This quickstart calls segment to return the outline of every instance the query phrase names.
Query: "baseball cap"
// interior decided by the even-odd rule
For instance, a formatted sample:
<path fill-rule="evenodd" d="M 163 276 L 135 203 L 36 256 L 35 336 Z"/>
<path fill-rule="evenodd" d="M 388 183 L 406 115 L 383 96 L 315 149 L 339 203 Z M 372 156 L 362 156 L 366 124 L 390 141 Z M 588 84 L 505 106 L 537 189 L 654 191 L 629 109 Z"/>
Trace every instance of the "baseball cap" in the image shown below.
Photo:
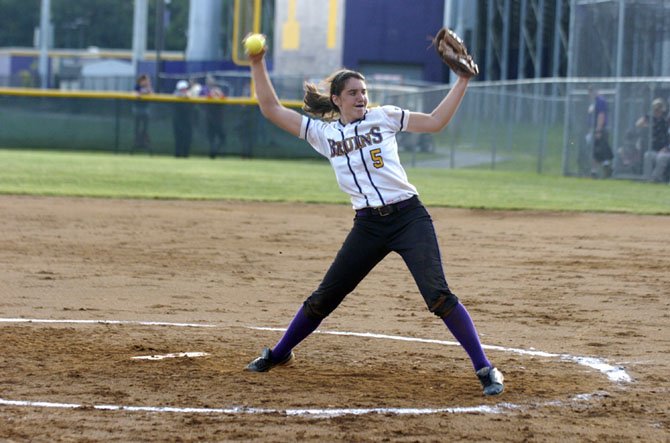
<path fill-rule="evenodd" d="M 661 98 L 656 98 L 656 99 L 652 101 L 652 107 L 655 111 L 657 109 L 660 110 L 665 110 L 665 101 Z"/>
<path fill-rule="evenodd" d="M 181 80 L 177 82 L 176 88 L 177 90 L 186 89 L 189 87 L 189 83 L 185 80 Z"/>

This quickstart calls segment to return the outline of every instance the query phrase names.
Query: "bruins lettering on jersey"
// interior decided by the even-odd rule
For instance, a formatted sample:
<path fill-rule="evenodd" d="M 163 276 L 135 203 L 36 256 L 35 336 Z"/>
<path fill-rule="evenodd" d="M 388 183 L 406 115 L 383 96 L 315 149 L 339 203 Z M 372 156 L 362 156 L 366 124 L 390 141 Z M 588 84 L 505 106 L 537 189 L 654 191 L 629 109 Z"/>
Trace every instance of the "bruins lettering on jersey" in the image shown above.
<path fill-rule="evenodd" d="M 383 141 L 383 137 L 381 133 L 381 128 L 378 126 L 374 126 L 368 133 L 356 135 L 353 137 L 348 137 L 341 141 L 337 141 L 332 139 L 327 139 L 330 147 L 330 156 L 332 157 L 341 156 L 351 152 L 371 145 L 380 143 Z"/>

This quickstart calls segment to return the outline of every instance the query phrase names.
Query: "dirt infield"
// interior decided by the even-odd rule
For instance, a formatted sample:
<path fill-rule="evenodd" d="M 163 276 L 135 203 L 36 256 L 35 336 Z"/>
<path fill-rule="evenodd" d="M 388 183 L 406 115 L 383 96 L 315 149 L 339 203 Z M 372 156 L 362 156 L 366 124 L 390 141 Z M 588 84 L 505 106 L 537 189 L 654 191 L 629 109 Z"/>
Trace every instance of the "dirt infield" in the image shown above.
<path fill-rule="evenodd" d="M 7 441 L 601 441 L 670 441 L 670 217 L 604 214 L 496 212 L 430 208 L 440 240 L 448 281 L 474 317 L 489 357 L 506 373 L 506 392 L 498 398 L 484 398 L 466 355 L 440 321 L 428 312 L 399 256 L 389 256 L 297 350 L 295 366 L 253 375 L 241 369 L 265 347 L 275 343 L 297 308 L 320 280 L 351 225 L 352 211 L 347 206 L 223 202 L 137 201 L 0 196 L 0 440 Z M 156 359 L 132 358 L 201 351 L 205 356 Z"/>

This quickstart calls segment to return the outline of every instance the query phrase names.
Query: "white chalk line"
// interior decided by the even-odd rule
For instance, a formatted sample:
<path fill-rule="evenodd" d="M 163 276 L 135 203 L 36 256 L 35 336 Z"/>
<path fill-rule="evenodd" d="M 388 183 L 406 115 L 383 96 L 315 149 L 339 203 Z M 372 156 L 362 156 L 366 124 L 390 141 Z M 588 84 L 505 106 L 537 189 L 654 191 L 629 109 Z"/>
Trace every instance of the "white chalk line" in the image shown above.
<path fill-rule="evenodd" d="M 43 323 L 48 324 L 52 323 L 57 324 L 98 324 L 121 325 L 133 325 L 156 326 L 186 327 L 203 328 L 210 328 L 217 327 L 216 325 L 200 323 L 180 323 L 166 322 L 144 321 L 103 320 L 86 320 L 64 319 L 35 319 L 13 318 L 0 318 L 0 323 Z"/>
<path fill-rule="evenodd" d="M 185 407 L 134 406 L 122 405 L 110 405 L 106 404 L 94 405 L 37 401 L 25 401 L 9 400 L 0 398 L 0 406 L 66 409 L 89 409 L 107 411 L 122 411 L 160 413 L 220 414 L 232 415 L 249 414 L 272 414 L 318 418 L 330 418 L 351 415 L 381 414 L 400 415 L 422 415 L 443 413 L 454 414 L 472 414 L 476 413 L 493 414 L 500 414 L 510 411 L 523 409 L 524 406 L 511 403 L 499 403 L 493 406 L 485 405 L 465 407 L 427 408 L 334 408 L 322 409 L 318 408 L 282 409 L 239 407 L 219 408 Z M 597 394 L 580 394 L 572 397 L 568 402 L 564 402 L 555 400 L 541 403 L 533 403 L 525 406 L 533 408 L 548 406 L 558 407 L 579 402 L 587 402 L 601 395 Z"/>
<path fill-rule="evenodd" d="M 570 361 L 596 370 L 607 376 L 610 381 L 622 383 L 632 382 L 632 377 L 621 367 L 608 364 L 605 360 L 593 357 L 575 356 L 567 354 L 558 354 L 541 351 L 482 344 L 483 349 L 514 353 L 522 355 L 552 358 L 558 358 L 565 361 Z M 0 323 L 49 323 L 98 324 L 123 325 L 163 326 L 207 328 L 214 328 L 218 325 L 201 323 L 186 323 L 143 321 L 101 320 L 38 319 L 10 318 L 0 318 Z M 337 331 L 325 331 L 317 330 L 316 333 L 392 340 L 416 342 L 452 346 L 460 346 L 459 342 L 380 334 Z M 285 328 L 244 326 L 249 329 L 272 331 L 285 331 Z"/>
<path fill-rule="evenodd" d="M 607 376 L 613 382 L 630 382 L 633 380 L 623 367 L 610 365 L 601 359 L 593 357 L 588 357 L 574 356 L 567 354 L 560 354 L 550 353 L 542 351 L 513 348 L 491 345 L 482 345 L 483 349 L 514 353 L 521 355 L 533 356 L 551 358 L 558 358 L 565 361 L 569 361 L 595 369 Z M 417 338 L 382 334 L 349 332 L 337 331 L 325 331 L 318 330 L 314 332 L 316 333 L 331 335 L 350 336 L 369 338 L 425 343 L 452 346 L 460 346 L 459 342 L 441 340 Z M 285 331 L 285 328 L 277 328 L 246 326 L 250 329 L 273 331 Z"/>
<path fill-rule="evenodd" d="M 36 401 L 26 401 L 8 400 L 0 398 L 0 405 L 13 406 L 76 409 L 90 409 L 116 411 L 222 414 L 281 414 L 291 416 L 334 417 L 345 415 L 361 415 L 375 413 L 380 414 L 413 415 L 444 413 L 483 413 L 498 414 L 508 411 L 522 409 L 521 405 L 509 403 L 500 403 L 493 406 L 483 405 L 471 407 L 424 408 L 341 408 L 319 409 L 270 409 L 241 407 L 219 408 L 171 407 L 149 406 L 105 405 L 90 405 Z M 484 349 L 494 350 L 538 357 L 557 358 L 593 368 L 604 374 L 613 382 L 629 382 L 633 380 L 623 368 L 610 365 L 600 358 L 584 357 L 491 345 L 482 345 Z M 0 318 L 0 323 L 55 323 L 131 325 L 189 327 L 218 327 L 211 324 L 105 320 L 66 320 L 7 318 Z M 318 330 L 314 333 L 425 343 L 452 346 L 461 346 L 458 342 L 381 334 Z M 577 394 L 570 401 L 589 401 L 600 394 Z M 556 400 L 529 405 L 533 407 L 548 406 L 562 406 L 563 402 Z M 269 331 L 285 331 L 285 328 L 243 326 L 247 329 Z"/>

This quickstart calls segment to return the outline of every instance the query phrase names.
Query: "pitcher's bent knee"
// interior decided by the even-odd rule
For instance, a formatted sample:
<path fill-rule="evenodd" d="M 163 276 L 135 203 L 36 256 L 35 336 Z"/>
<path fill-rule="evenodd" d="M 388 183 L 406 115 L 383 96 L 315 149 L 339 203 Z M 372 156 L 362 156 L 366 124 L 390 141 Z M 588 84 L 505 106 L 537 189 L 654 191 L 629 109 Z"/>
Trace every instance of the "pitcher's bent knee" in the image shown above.
<path fill-rule="evenodd" d="M 447 316 L 458 305 L 459 301 L 457 296 L 450 292 L 447 294 L 443 294 L 438 297 L 435 303 L 429 306 L 429 310 L 438 317 L 443 318 Z"/>
<path fill-rule="evenodd" d="M 309 317 L 316 320 L 322 320 L 324 319 L 333 312 L 337 305 L 333 306 L 329 304 L 324 302 L 320 297 L 316 297 L 313 293 L 313 295 L 307 298 L 303 304 L 304 313 Z"/>

